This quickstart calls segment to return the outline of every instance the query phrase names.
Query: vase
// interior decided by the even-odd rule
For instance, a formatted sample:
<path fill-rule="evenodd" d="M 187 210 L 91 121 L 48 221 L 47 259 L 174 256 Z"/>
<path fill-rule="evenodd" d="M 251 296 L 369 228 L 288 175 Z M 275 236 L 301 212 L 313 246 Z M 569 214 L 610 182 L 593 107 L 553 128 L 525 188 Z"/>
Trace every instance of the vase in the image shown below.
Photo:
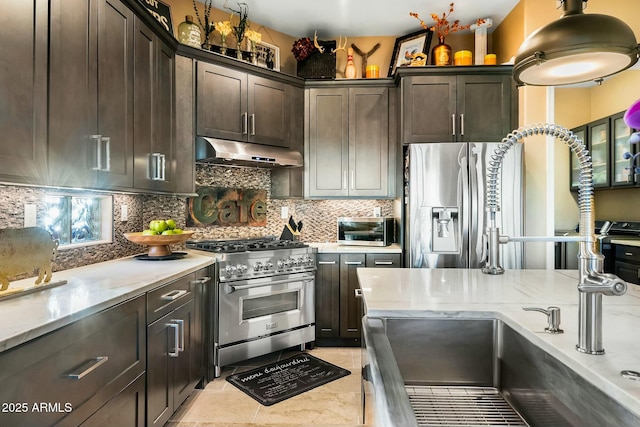
<path fill-rule="evenodd" d="M 251 63 L 254 65 L 258 65 L 257 58 L 257 48 L 255 43 L 250 41 L 248 44 L 249 46 L 250 51 L 250 55 Z"/>
<path fill-rule="evenodd" d="M 227 52 L 226 37 L 222 37 L 221 40 L 220 54 L 222 55 L 226 55 Z"/>
<path fill-rule="evenodd" d="M 444 36 L 439 36 L 439 44 L 433 47 L 431 54 L 431 65 L 442 66 L 452 65 L 452 51 L 451 47 L 444 42 Z"/>
<path fill-rule="evenodd" d="M 178 31 L 178 39 L 180 43 L 190 46 L 195 47 L 201 47 L 201 31 L 199 26 L 193 22 L 193 17 L 190 15 L 185 16 L 185 21 L 179 24 Z"/>

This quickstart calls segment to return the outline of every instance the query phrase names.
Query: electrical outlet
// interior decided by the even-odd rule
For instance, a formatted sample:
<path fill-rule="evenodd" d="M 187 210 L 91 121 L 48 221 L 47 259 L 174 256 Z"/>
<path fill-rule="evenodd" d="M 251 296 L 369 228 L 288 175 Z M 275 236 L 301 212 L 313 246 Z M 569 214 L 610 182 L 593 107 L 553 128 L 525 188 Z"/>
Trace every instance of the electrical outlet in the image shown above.
<path fill-rule="evenodd" d="M 25 204 L 24 207 L 24 227 L 34 227 L 37 225 L 36 204 Z"/>
<path fill-rule="evenodd" d="M 373 216 L 376 217 L 380 217 L 381 215 L 381 208 L 379 207 L 374 207 L 373 210 Z"/>
<path fill-rule="evenodd" d="M 281 208 L 281 219 L 287 219 L 289 216 L 289 208 L 285 206 L 284 206 L 282 207 Z"/>
<path fill-rule="evenodd" d="M 123 222 L 128 221 L 128 205 L 124 204 L 122 205 L 121 206 L 121 221 Z"/>

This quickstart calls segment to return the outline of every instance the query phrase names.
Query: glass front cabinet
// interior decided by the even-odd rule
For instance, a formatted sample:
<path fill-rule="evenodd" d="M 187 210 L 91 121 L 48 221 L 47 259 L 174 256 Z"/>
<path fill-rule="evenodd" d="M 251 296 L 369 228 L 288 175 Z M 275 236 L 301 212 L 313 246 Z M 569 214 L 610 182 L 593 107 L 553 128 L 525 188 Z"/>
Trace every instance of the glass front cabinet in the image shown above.
<path fill-rule="evenodd" d="M 630 159 L 637 148 L 632 146 L 629 142 L 632 131 L 625 123 L 623 119 L 624 111 L 573 129 L 573 133 L 584 142 L 591 156 L 593 168 L 593 184 L 595 189 L 630 186 L 635 185 L 630 177 L 631 163 Z M 574 153 L 570 153 L 570 184 L 571 190 L 577 190 L 579 181 L 579 167 L 577 158 Z"/>
<path fill-rule="evenodd" d="M 611 116 L 610 123 L 611 121 L 612 145 L 611 153 L 612 163 L 612 186 L 629 186 L 634 184 L 632 176 L 632 156 L 636 149 L 629 141 L 632 131 L 623 120 L 624 112 Z"/>

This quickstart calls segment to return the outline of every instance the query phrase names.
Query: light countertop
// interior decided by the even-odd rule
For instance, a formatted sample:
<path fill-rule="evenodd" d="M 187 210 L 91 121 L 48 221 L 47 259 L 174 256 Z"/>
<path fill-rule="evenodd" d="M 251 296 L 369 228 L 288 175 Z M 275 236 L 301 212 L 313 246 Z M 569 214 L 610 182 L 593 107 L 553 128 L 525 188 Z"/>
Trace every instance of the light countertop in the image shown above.
<path fill-rule="evenodd" d="M 630 284 L 627 293 L 622 296 L 603 296 L 603 337 L 604 355 L 589 355 L 578 352 L 575 348 L 578 340 L 578 306 L 577 271 L 529 270 L 507 270 L 504 275 L 492 276 L 483 274 L 478 270 L 452 269 L 388 269 L 362 268 L 357 270 L 367 315 L 374 317 L 401 317 L 496 318 L 504 322 L 534 344 L 576 371 L 580 375 L 640 417 L 640 382 L 621 378 L 621 370 L 640 370 L 640 342 L 637 338 L 640 327 L 640 286 Z M 542 313 L 522 311 L 525 306 L 546 308 L 550 306 L 561 307 L 561 326 L 565 334 L 552 335 L 543 332 L 548 322 Z"/>
<path fill-rule="evenodd" d="M 402 254 L 402 249 L 399 244 L 395 243 L 388 246 L 371 246 L 349 245 L 341 245 L 337 243 L 328 243 L 310 242 L 308 246 L 318 248 L 318 253 L 395 253 Z"/>
<path fill-rule="evenodd" d="M 612 244 L 623 245 L 631 246 L 640 247 L 640 239 L 612 239 L 611 242 Z"/>
<path fill-rule="evenodd" d="M 167 261 L 144 261 L 129 257 L 119 259 L 53 273 L 52 282 L 67 280 L 66 284 L 26 295 L 0 301 L 0 310 L 3 320 L 0 324 L 0 351 L 6 350 L 97 312 L 139 295 L 164 284 L 214 263 L 215 257 L 204 255 L 198 251 L 189 251 L 183 259 Z M 10 283 L 10 287 L 20 286 L 27 287 L 32 286 L 36 278 L 30 278 Z"/>

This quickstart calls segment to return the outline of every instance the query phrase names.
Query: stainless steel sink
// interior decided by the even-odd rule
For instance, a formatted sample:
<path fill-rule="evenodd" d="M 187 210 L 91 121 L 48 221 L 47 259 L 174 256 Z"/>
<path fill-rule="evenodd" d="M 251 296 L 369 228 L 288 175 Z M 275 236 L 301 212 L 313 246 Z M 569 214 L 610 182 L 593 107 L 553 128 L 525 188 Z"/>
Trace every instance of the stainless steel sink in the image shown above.
<path fill-rule="evenodd" d="M 363 320 L 363 418 L 366 423 L 379 426 L 501 426 L 572 426 L 589 427 L 640 425 L 640 419 L 555 358 L 531 343 L 503 322 L 493 319 L 397 318 L 365 318 Z"/>

